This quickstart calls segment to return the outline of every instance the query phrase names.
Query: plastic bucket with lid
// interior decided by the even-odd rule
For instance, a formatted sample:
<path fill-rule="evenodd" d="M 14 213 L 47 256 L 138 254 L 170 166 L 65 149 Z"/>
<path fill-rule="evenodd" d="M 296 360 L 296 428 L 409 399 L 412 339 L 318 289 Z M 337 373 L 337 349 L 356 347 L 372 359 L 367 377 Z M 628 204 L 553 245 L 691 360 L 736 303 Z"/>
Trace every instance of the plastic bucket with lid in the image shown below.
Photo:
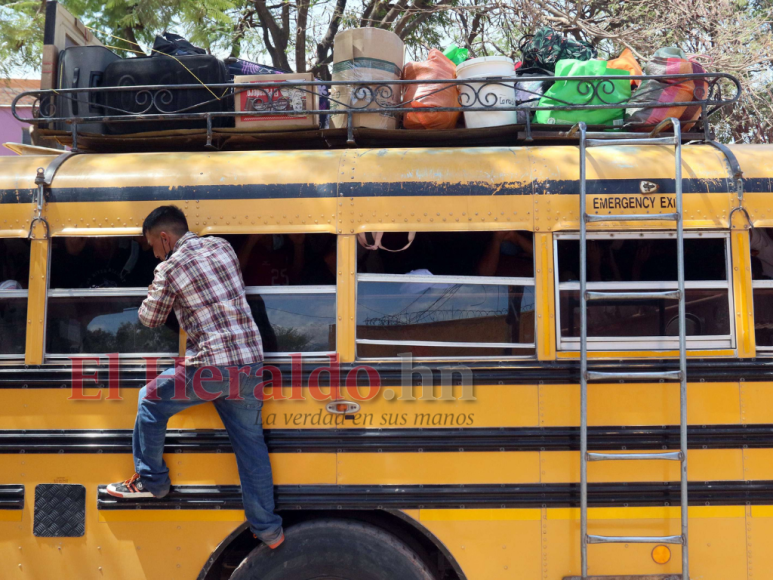
<path fill-rule="evenodd" d="M 495 83 L 475 82 L 460 86 L 460 104 L 464 107 L 480 107 L 484 106 L 501 107 L 515 107 L 516 103 L 514 87 L 514 82 L 507 82 Z M 457 65 L 457 80 L 483 79 L 493 77 L 514 77 L 514 63 L 510 58 L 499 56 L 474 58 Z M 465 123 L 468 128 L 477 128 L 517 124 L 517 111 L 464 112 Z"/>

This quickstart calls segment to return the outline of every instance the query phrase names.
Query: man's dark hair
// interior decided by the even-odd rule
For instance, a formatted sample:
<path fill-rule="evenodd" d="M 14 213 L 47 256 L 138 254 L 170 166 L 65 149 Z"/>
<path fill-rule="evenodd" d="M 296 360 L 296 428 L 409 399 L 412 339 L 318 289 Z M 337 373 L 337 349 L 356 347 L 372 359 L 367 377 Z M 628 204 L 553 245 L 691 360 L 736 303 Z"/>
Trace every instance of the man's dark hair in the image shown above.
<path fill-rule="evenodd" d="M 187 220 L 182 210 L 172 204 L 165 206 L 161 206 L 152 211 L 144 220 L 142 230 L 144 236 L 149 232 L 162 228 L 181 236 L 188 232 L 188 225 Z"/>

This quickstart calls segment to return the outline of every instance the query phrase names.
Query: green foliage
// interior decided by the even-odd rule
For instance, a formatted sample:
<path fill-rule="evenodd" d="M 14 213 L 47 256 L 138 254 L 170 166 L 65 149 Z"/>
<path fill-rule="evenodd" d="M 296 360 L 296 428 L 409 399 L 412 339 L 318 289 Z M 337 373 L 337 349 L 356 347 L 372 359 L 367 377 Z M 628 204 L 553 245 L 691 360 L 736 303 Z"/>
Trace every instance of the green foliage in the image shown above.
<path fill-rule="evenodd" d="M 0 0 L 0 77 L 9 78 L 22 72 L 32 70 L 39 70 L 41 65 L 43 31 L 45 16 L 45 3 L 38 1 L 18 1 Z"/>
<path fill-rule="evenodd" d="M 263 63 L 297 68 L 302 59 L 307 70 L 313 68 L 324 77 L 331 60 L 334 32 L 367 25 L 395 30 L 405 41 L 410 59 L 424 59 L 431 48 L 443 48 L 451 42 L 469 49 L 470 56 L 507 55 L 517 60 L 519 40 L 544 24 L 595 44 L 602 59 L 617 56 L 625 46 L 632 49 L 643 65 L 657 47 L 678 46 L 688 53 L 698 54 L 707 69 L 737 74 L 744 84 L 745 98 L 733 111 L 723 111 L 727 139 L 770 142 L 773 138 L 771 84 L 773 76 L 773 0 L 579 0 L 569 3 L 564 0 L 426 0 L 271 0 L 200 0 L 196 2 L 177 0 L 60 0 L 67 10 L 98 31 L 97 35 L 104 44 L 126 50 L 149 52 L 155 35 L 169 30 L 186 36 L 190 41 L 221 57 L 232 55 Z M 6 77 L 40 69 L 45 1 L 0 0 L 0 75 Z"/>

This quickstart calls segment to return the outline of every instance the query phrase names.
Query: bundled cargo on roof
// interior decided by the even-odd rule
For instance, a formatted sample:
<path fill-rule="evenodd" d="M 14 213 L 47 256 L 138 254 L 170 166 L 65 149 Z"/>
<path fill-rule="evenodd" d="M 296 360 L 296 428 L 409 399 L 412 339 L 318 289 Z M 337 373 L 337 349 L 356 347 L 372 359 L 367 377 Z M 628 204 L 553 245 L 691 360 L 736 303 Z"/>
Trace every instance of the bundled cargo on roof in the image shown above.
<path fill-rule="evenodd" d="M 697 102 L 707 97 L 708 92 L 706 80 L 702 78 L 687 77 L 668 79 L 646 79 L 633 95 L 629 102 L 628 115 L 628 122 L 639 126 L 636 130 L 645 130 L 667 118 L 674 117 L 685 123 L 683 127 L 688 130 L 695 124 L 689 121 L 696 121 L 701 113 L 701 106 Z M 645 66 L 645 74 L 650 75 L 701 74 L 706 72 L 698 62 L 689 59 L 681 49 L 674 47 L 658 49 Z M 636 107 L 647 102 L 658 102 L 659 104 L 695 102 L 695 104 L 669 107 Z"/>
<path fill-rule="evenodd" d="M 434 83 L 425 84 L 409 84 L 404 86 L 404 94 L 403 98 L 404 106 L 416 109 L 417 113 L 407 113 L 404 118 L 404 128 L 409 129 L 450 129 L 455 128 L 460 115 L 460 111 L 442 112 L 417 112 L 425 108 L 449 108 L 458 107 L 459 90 L 457 86 L 450 86 Z M 427 61 L 406 63 L 403 73 L 403 80 L 440 80 L 456 78 L 456 65 L 437 49 L 431 49 Z"/>
<path fill-rule="evenodd" d="M 404 61 L 404 43 L 397 35 L 389 31 L 377 28 L 361 28 L 347 30 L 336 35 L 334 42 L 334 61 L 332 75 L 332 81 L 374 81 L 373 85 L 352 85 L 340 84 L 331 86 L 331 111 L 349 108 L 356 109 L 377 109 L 396 108 L 402 96 L 401 86 L 388 82 L 397 81 L 401 78 Z M 378 129 L 395 129 L 397 125 L 397 114 L 393 112 L 380 112 L 378 113 L 356 113 L 352 115 L 352 123 L 354 127 L 364 127 Z M 347 127 L 348 122 L 348 114 L 333 114 L 330 119 L 331 126 L 335 128 Z"/>
<path fill-rule="evenodd" d="M 237 76 L 233 79 L 236 84 L 245 83 L 257 83 L 255 88 L 235 88 L 235 112 L 262 113 L 266 114 L 241 115 L 236 117 L 235 128 L 250 131 L 309 129 L 318 128 L 319 122 L 316 115 L 302 112 L 318 109 L 317 95 L 314 86 L 282 86 L 289 81 L 314 81 L 312 73 L 295 73 L 291 74 L 278 74 Z"/>
<path fill-rule="evenodd" d="M 535 114 L 535 122 L 546 124 L 572 124 L 582 121 L 591 124 L 623 125 L 624 105 L 631 97 L 631 85 L 628 79 L 610 79 L 605 77 L 612 75 L 630 75 L 627 70 L 609 68 L 608 62 L 599 60 L 560 60 L 556 66 L 556 75 L 568 77 L 597 77 L 599 80 L 559 80 L 549 88 L 538 104 L 542 107 L 561 107 L 569 105 L 604 105 L 622 103 L 621 108 L 606 108 L 587 110 L 562 110 L 558 108 L 550 110 L 538 110 Z"/>

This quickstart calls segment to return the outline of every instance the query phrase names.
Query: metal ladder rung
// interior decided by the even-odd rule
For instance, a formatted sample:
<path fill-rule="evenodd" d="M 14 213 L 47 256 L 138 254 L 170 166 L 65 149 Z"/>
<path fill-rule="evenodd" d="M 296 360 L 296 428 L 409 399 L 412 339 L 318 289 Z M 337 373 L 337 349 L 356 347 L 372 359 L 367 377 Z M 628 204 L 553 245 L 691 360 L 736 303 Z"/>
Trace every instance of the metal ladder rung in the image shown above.
<path fill-rule="evenodd" d="M 680 296 L 680 292 L 676 290 L 674 291 L 645 291 L 623 292 L 606 292 L 590 291 L 586 292 L 586 300 L 640 300 L 657 299 L 655 298 L 679 300 Z"/>
<path fill-rule="evenodd" d="M 586 139 L 586 147 L 599 147 L 608 146 L 629 145 L 633 145 L 648 144 L 646 145 L 660 144 L 675 145 L 676 143 L 675 137 L 658 137 L 650 138 L 628 139 Z"/>
<path fill-rule="evenodd" d="M 627 460 L 658 460 L 681 461 L 682 457 L 681 452 L 636 453 L 589 453 L 587 455 L 587 461 L 604 461 Z"/>
<path fill-rule="evenodd" d="M 677 544 L 683 544 L 683 535 L 665 536 L 611 536 L 587 535 L 587 542 L 590 544 L 615 543 L 654 543 Z"/>
<path fill-rule="evenodd" d="M 587 380 L 600 380 L 604 379 L 615 380 L 658 380 L 662 379 L 677 380 L 681 380 L 681 370 L 675 371 L 643 372 L 615 372 L 587 371 L 586 376 Z"/>
<path fill-rule="evenodd" d="M 664 214 L 619 214 L 607 215 L 585 214 L 584 216 L 586 223 L 630 221 L 678 221 L 679 217 L 679 213 L 668 213 Z"/>

